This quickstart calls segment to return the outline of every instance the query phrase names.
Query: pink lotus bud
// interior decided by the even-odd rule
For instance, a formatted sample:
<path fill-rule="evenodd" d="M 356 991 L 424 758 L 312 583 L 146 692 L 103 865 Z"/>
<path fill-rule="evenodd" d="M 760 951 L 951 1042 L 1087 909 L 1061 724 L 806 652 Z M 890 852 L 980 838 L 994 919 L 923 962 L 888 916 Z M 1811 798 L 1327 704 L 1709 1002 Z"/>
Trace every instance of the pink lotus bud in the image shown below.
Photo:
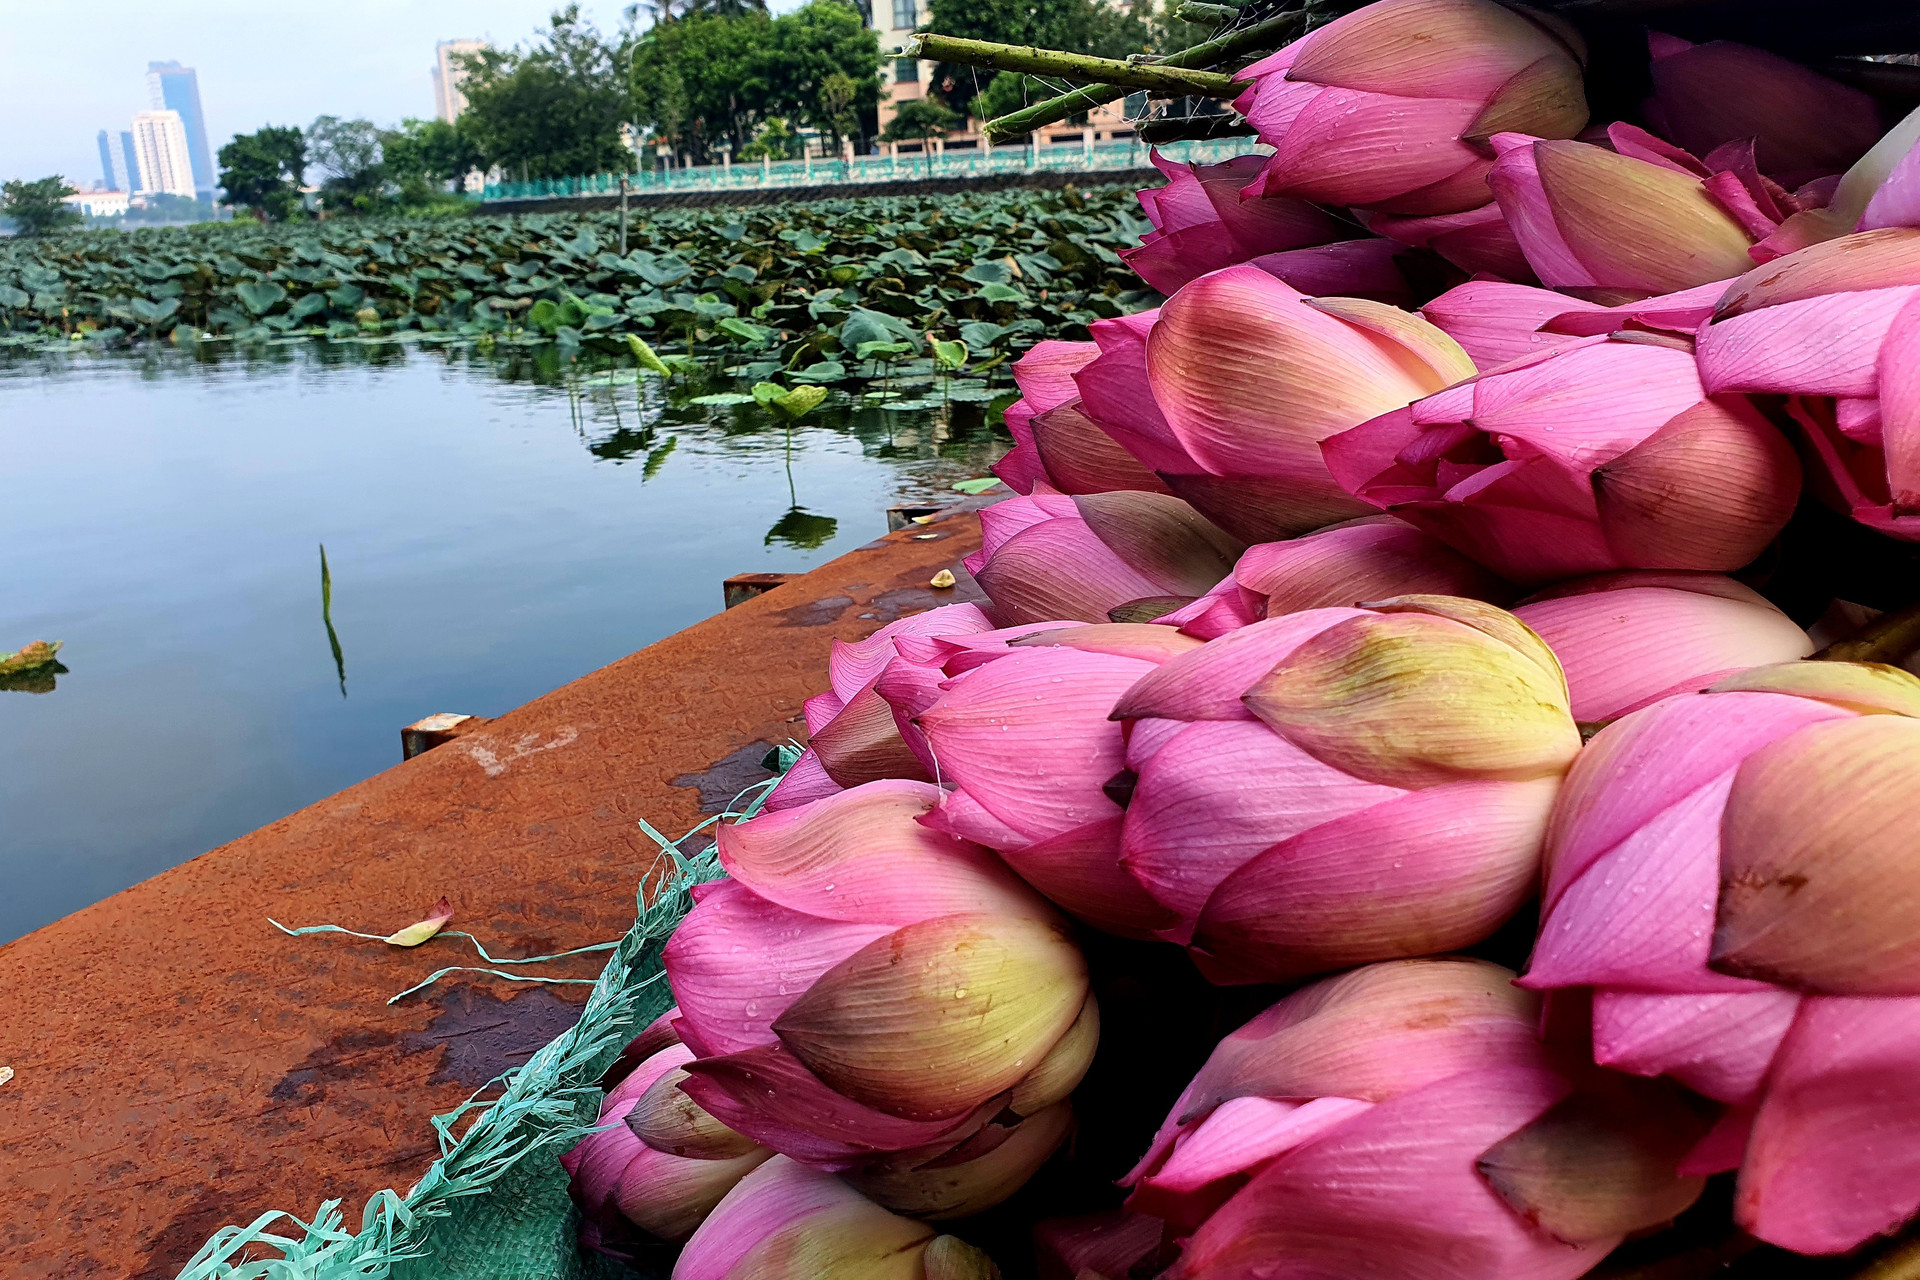
<path fill-rule="evenodd" d="M 1701 156 L 1726 143 L 1756 139 L 1758 165 L 1766 173 L 1791 188 L 1850 167 L 1881 137 L 1883 125 L 1872 97 L 1764 50 L 1723 40 L 1698 45 L 1658 33 L 1651 38 L 1653 94 L 1641 104 L 1648 123 L 1658 134 Z"/>
<path fill-rule="evenodd" d="M 824 1277 L 855 1276 L 907 1280 L 999 1280 L 999 1272 L 987 1256 L 953 1236 L 937 1235 L 933 1228 L 880 1207 L 832 1174 L 811 1169 L 784 1157 L 774 1157 L 740 1182 L 685 1245 L 673 1271 L 673 1280 L 820 1280 Z"/>
<path fill-rule="evenodd" d="M 1791 216 L 1759 246 L 1755 256 L 1764 262 L 1852 232 L 1920 225 L 1920 122 L 1920 110 L 1913 111 L 1891 129 L 1836 181 L 1811 184 L 1801 194 L 1831 187 L 1820 199 L 1802 199 L 1802 211 Z"/>
<path fill-rule="evenodd" d="M 1737 1220 L 1759 1238 L 1799 1252 L 1838 1253 L 1897 1226 L 1920 1208 L 1920 1001 L 1910 877 L 1885 873 L 1885 831 L 1901 820 L 1920 734 L 1920 681 L 1892 667 L 1800 661 L 1750 670 L 1722 681 L 1702 696 L 1671 697 L 1628 715 L 1597 735 L 1571 771 L 1551 827 L 1542 929 L 1524 984 L 1539 989 L 1591 987 L 1595 1060 L 1635 1074 L 1666 1076 L 1743 1109 L 1688 1162 L 1703 1173 L 1739 1167 Z"/>
<path fill-rule="evenodd" d="M 939 828 L 995 849 L 1020 875 L 1069 912 L 1106 930 L 1142 938 L 1169 921 L 1169 916 L 1119 866 L 1119 843 L 1123 811 L 1104 788 L 1125 766 L 1122 728 L 1108 719 L 1117 699 L 1155 665 L 1140 658 L 1054 647 L 1019 652 L 953 679 L 945 696 L 918 718 L 945 781 L 955 787 L 928 821 Z"/>
<path fill-rule="evenodd" d="M 1141 245 L 1120 255 L 1152 288 L 1169 295 L 1199 275 L 1263 255 L 1341 240 L 1347 228 L 1324 210 L 1306 201 L 1281 197 L 1242 198 L 1242 190 L 1258 177 L 1267 157 L 1252 154 L 1209 165 L 1175 163 L 1164 159 L 1157 149 L 1149 153 L 1152 162 L 1168 180 L 1165 186 L 1139 191 L 1139 200 L 1155 229 L 1143 237 Z"/>
<path fill-rule="evenodd" d="M 1548 140 L 1505 132 L 1492 139 L 1500 157 L 1487 179 L 1538 280 L 1552 289 L 1615 291 L 1629 296 L 1668 293 L 1735 277 L 1752 266 L 1748 250 L 1798 208 L 1762 207 L 1731 172 L 1710 187 L 1708 167 L 1628 126 L 1613 127 L 1615 150 L 1580 142 Z"/>
<path fill-rule="evenodd" d="M 1011 1124 L 991 1123 L 955 1149 L 909 1167 L 875 1167 L 848 1176 L 849 1183 L 885 1208 L 933 1222 L 969 1217 L 998 1205 L 1026 1184 L 1066 1140 L 1073 1125 L 1072 1107 L 1063 1101 L 1027 1117 L 1014 1119 Z"/>
<path fill-rule="evenodd" d="M 1799 495 L 1800 468 L 1787 441 L 1742 397 L 1707 397 L 1686 342 L 1654 334 L 1625 334 L 1558 345 L 1332 438 L 1324 445 L 1328 466 L 1350 491 L 1448 543 L 1509 580 L 1528 584 L 1623 568 L 1731 570 L 1750 562 L 1784 525 Z"/>
<path fill-rule="evenodd" d="M 719 857 L 732 879 L 705 886 L 664 951 L 665 967 L 682 1012 L 677 1029 L 697 1057 L 680 1088 L 718 1121 L 783 1153 L 826 1168 L 854 1168 L 909 1151 L 930 1159 L 978 1134 L 1037 1072 L 1049 1083 L 1036 1103 L 1058 1101 L 1060 1070 L 1047 1062 L 1057 1049 L 1073 1062 L 1088 1057 L 1080 1026 L 1089 991 L 1085 963 L 1056 914 L 987 851 L 922 824 L 943 794 L 928 783 L 874 782 L 812 804 L 720 828 Z"/>
<path fill-rule="evenodd" d="M 628 1240 L 684 1241 L 740 1179 L 773 1155 L 771 1151 L 721 1125 L 677 1088 L 693 1052 L 676 1043 L 648 1057 L 605 1097 L 598 1118 L 601 1127 L 560 1158 L 571 1178 L 571 1192 L 583 1215 L 588 1244 L 621 1257 Z"/>
<path fill-rule="evenodd" d="M 964 562 L 991 600 L 996 619 L 1008 625 L 1065 620 L 1105 622 L 1114 608 L 1142 598 L 1168 597 L 1191 598 L 1209 589 L 1227 573 L 1242 546 L 1177 498 L 1156 492 L 1116 491 L 1071 497 L 1038 487 L 1032 495 L 1000 502 L 981 511 L 983 546 Z"/>
<path fill-rule="evenodd" d="M 1038 481 L 1069 495 L 1131 488 L 1166 493 L 1165 485 L 1081 410 L 1073 375 L 1098 356 L 1097 344 L 1042 340 L 1011 366 L 1023 397 L 1005 411 L 1004 419 L 1016 445 L 991 468 L 1016 493 L 1030 494 Z"/>
<path fill-rule="evenodd" d="M 1765 598 L 1736 581 L 1716 574 L 1638 571 L 1598 575 L 1559 584 L 1518 605 L 1513 612 L 1547 642 L 1567 675 L 1573 718 L 1586 723 L 1610 720 L 1674 693 L 1698 691 L 1739 670 L 1807 657 L 1815 647 L 1805 632 Z"/>
<path fill-rule="evenodd" d="M 1158 312 L 1101 335 L 1103 354 L 1076 374 L 1084 410 L 1197 509 L 1236 537 L 1260 540 L 1289 536 L 1363 513 L 1362 506 L 1337 486 L 1318 454 L 1318 441 L 1342 429 L 1473 375 L 1473 364 L 1451 339 L 1413 314 L 1359 298 L 1308 298 L 1251 264 L 1224 269 L 1194 281 Z"/>
<path fill-rule="evenodd" d="M 1573 137 L 1588 121 L 1580 71 L 1586 54 L 1570 27 L 1481 0 L 1380 0 L 1331 23 L 1240 73 L 1253 84 L 1234 105 L 1276 150 L 1253 190 L 1331 204 L 1367 206 L 1395 214 L 1453 214 L 1487 204 L 1488 138 L 1497 131 L 1526 130 L 1544 137 Z"/>
<path fill-rule="evenodd" d="M 1545 645 L 1513 617 L 1488 604 L 1448 597 L 1411 596 L 1362 609 L 1317 609 L 1256 622 L 1158 666 L 1127 691 L 1113 711 L 1130 725 L 1126 764 L 1136 777 L 1121 829 L 1122 866 L 1173 919 L 1160 932 L 1189 945 L 1202 969 L 1218 982 L 1286 981 L 1351 965 L 1466 947 L 1496 931 L 1532 893 L 1546 821 L 1562 774 L 1580 746 L 1560 670 Z"/>
<path fill-rule="evenodd" d="M 883 677 L 914 664 L 901 662 L 897 641 L 991 631 L 992 621 L 972 602 L 944 606 L 889 623 L 861 642 L 834 641 L 828 663 L 831 688 L 803 704 L 811 744 L 768 796 L 766 808 L 774 811 L 796 807 L 856 785 L 884 778 L 930 779 L 924 745 L 908 718 L 896 713 L 895 702 L 880 687 Z"/>
<path fill-rule="evenodd" d="M 1294 1267 L 1271 1275 L 1431 1276 L 1438 1280 L 1515 1276 L 1570 1279 L 1590 1269 L 1624 1234 L 1667 1221 L 1697 1198 L 1705 1180 L 1676 1173 L 1678 1159 L 1707 1125 L 1670 1091 L 1585 1085 L 1559 1072 L 1535 1034 L 1539 1011 L 1501 968 L 1476 960 L 1415 960 L 1375 965 L 1314 984 L 1279 1002 L 1223 1041 L 1183 1094 L 1147 1155 L 1126 1180 L 1135 1190 L 1128 1207 L 1165 1217 L 1174 1231 L 1192 1233 L 1170 1278 L 1261 1275 L 1261 1260 L 1285 1259 Z"/>
<path fill-rule="evenodd" d="M 1732 284 L 1699 341 L 1698 362 L 1702 384 L 1714 395 L 1743 390 L 1795 396 L 1788 408 L 1823 465 L 1825 483 L 1815 487 L 1825 501 L 1872 528 L 1908 540 L 1920 540 L 1920 319 L 1920 228 L 1887 228 L 1818 243 L 1751 272 Z"/>

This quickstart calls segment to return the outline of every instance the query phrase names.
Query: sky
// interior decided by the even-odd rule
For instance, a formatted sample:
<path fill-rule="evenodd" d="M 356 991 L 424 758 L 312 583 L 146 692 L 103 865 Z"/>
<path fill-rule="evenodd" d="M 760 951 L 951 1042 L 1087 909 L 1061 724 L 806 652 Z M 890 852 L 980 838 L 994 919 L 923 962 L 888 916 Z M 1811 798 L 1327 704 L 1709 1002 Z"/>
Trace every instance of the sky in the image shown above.
<path fill-rule="evenodd" d="M 61 174 L 82 188 L 101 178 L 95 135 L 105 127 L 115 142 L 134 112 L 149 109 L 144 81 L 148 62 L 175 60 L 196 69 L 211 148 L 267 124 L 305 126 L 320 114 L 369 118 L 382 125 L 434 114 L 431 74 L 437 40 L 479 36 L 501 46 L 525 42 L 545 24 L 554 0 L 324 0 L 320 4 L 245 0 L 0 0 L 0 180 Z M 627 0 L 581 0 L 582 14 L 608 33 L 618 27 Z M 795 7 L 799 0 L 775 1 L 775 12 Z"/>

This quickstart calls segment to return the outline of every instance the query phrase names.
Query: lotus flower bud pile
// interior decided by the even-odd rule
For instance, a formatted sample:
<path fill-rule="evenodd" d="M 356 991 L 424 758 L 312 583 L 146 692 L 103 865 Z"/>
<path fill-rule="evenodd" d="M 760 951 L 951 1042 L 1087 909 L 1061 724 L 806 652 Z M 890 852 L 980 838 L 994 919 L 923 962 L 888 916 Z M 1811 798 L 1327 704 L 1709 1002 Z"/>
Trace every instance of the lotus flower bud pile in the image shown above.
<path fill-rule="evenodd" d="M 1702 1232 L 1816 1256 L 1863 1250 L 1920 1219 L 1920 686 L 1920 362 L 1920 111 L 1894 124 L 1877 63 L 1827 75 L 1737 37 L 1736 5 L 1690 9 L 1684 39 L 1491 0 L 1387 0 L 1240 15 L 1222 39 L 1298 22 L 1269 57 L 1243 44 L 1218 81 L 1272 154 L 1156 164 L 1166 183 L 1140 194 L 1151 228 L 1125 256 L 1147 289 L 1108 289 L 1011 365 L 1020 392 L 968 569 L 986 597 L 895 620 L 829 654 L 825 688 L 804 706 L 808 746 L 754 816 L 718 828 L 720 866 L 663 951 L 677 1007 L 634 1041 L 610 1075 L 599 1127 L 564 1157 L 589 1244 L 615 1253 L 684 1240 L 675 1280 L 976 1280 L 1029 1246 L 1045 1280 L 1574 1280 L 1627 1240 L 1657 1276 Z M 1066 212 L 1040 236 L 1079 236 Z"/>
<path fill-rule="evenodd" d="M 1285 981 L 1369 961 L 1427 954 L 1471 945 L 1496 931 L 1533 893 L 1548 814 L 1580 742 L 1560 667 L 1545 644 L 1513 616 L 1489 605 L 1457 598 L 1412 596 L 1362 609 L 1317 609 L 1252 624 L 1167 662 L 1126 691 L 1111 714 L 1130 723 L 1125 762 L 1134 779 L 1120 837 L 1124 868 L 1174 919 L 1161 934 L 1190 945 L 1204 972 L 1219 982 Z"/>
<path fill-rule="evenodd" d="M 1842 1252 L 1903 1223 L 1920 1205 L 1920 967 L 1908 821 L 1920 759 L 1920 680 L 1888 667 L 1843 663 L 1787 663 L 1732 675 L 1701 696 L 1672 697 L 1629 715 L 1599 734 L 1573 768 L 1550 835 L 1544 922 L 1524 984 L 1535 989 L 1590 988 L 1594 1058 L 1621 1071 L 1671 1077 L 1735 1108 L 1689 1161 L 1699 1173 L 1738 1167 L 1737 1220 L 1759 1238 L 1807 1254 Z"/>
<path fill-rule="evenodd" d="M 774 1157 L 740 1182 L 688 1242 L 673 1271 L 673 1280 L 815 1280 L 836 1276 L 871 1277 L 875 1280 L 998 1280 L 1000 1271 L 984 1253 L 954 1236 L 937 1234 L 933 1228 L 880 1207 L 838 1178 L 783 1157 Z"/>
<path fill-rule="evenodd" d="M 1086 965 L 1061 918 L 986 851 L 920 823 L 942 794 L 929 783 L 878 781 L 721 831 L 719 857 L 731 878 L 705 886 L 665 951 L 665 966 L 681 1009 L 675 1028 L 696 1056 L 678 1087 L 710 1115 L 772 1149 L 823 1168 L 902 1174 L 896 1193 L 926 1211 L 944 1194 L 970 1204 L 1007 1190 L 1008 1169 L 1031 1169 L 1063 1135 L 1062 1116 L 1044 1114 L 1068 1097 L 1091 1058 L 1098 1032 Z M 906 1175 L 951 1156 L 936 1186 Z"/>

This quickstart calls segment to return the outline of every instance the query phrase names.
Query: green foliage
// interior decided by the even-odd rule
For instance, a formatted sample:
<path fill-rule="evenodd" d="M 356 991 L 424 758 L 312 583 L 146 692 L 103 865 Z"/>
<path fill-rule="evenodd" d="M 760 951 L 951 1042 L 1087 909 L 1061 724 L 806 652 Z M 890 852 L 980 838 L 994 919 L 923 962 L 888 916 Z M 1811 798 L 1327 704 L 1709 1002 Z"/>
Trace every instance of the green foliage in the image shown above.
<path fill-rule="evenodd" d="M 530 49 L 489 49 L 463 58 L 471 72 L 462 89 L 469 102 L 459 127 L 481 158 L 523 180 L 627 169 L 632 157 L 620 140 L 619 127 L 629 116 L 628 63 L 630 52 L 626 42 L 606 43 L 573 3 L 551 15 L 550 27 Z"/>
<path fill-rule="evenodd" d="M 285 221 L 300 207 L 300 188 L 307 162 L 306 139 L 299 128 L 266 126 L 252 134 L 240 134 L 218 151 L 219 181 L 230 204 L 252 210 L 262 221 Z"/>
<path fill-rule="evenodd" d="M 380 140 L 384 162 L 390 175 L 404 186 L 411 180 L 434 182 L 458 181 L 471 171 L 484 167 L 485 158 L 468 130 L 440 119 L 424 120 L 408 118 L 397 129 L 381 131 Z"/>
<path fill-rule="evenodd" d="M 960 125 L 961 118 L 936 97 L 900 102 L 893 117 L 880 135 L 882 141 L 894 142 L 912 140 L 922 140 L 937 136 L 942 136 Z"/>
<path fill-rule="evenodd" d="M 772 117 L 762 123 L 755 133 L 753 141 L 740 151 L 737 158 L 742 161 L 754 161 L 762 159 L 784 160 L 801 155 L 801 139 L 789 126 L 787 120 L 781 117 Z"/>
<path fill-rule="evenodd" d="M 309 126 L 306 137 L 309 160 L 327 175 L 322 185 L 322 201 L 329 210 L 371 212 L 378 208 L 390 177 L 383 156 L 381 132 L 372 122 L 364 119 L 345 120 L 323 114 Z"/>
<path fill-rule="evenodd" d="M 696 363 L 740 362 L 750 379 L 819 386 L 869 378 L 934 380 L 946 369 L 957 401 L 1032 342 L 1046 336 L 1083 338 L 1094 319 L 1119 315 L 1150 300 L 1117 256 L 1144 228 L 1130 190 L 1116 186 L 1082 193 L 1027 191 L 838 200 L 747 208 L 657 210 L 629 226 L 628 253 L 620 255 L 616 213 L 528 215 L 431 220 L 376 217 L 279 224 L 218 224 L 126 235 L 87 232 L 0 241 L 0 346 L 62 344 L 76 326 L 118 331 L 130 340 L 261 340 L 307 336 L 357 342 L 419 340 L 592 348 L 667 378 Z"/>
<path fill-rule="evenodd" d="M 858 130 L 858 113 L 878 101 L 878 38 L 853 9 L 839 0 L 813 0 L 802 8 L 773 20 L 758 10 L 732 16 L 703 11 L 657 24 L 634 46 L 631 83 L 634 120 L 697 163 L 712 163 L 724 143 L 736 157 L 749 158 L 749 147 L 770 121 L 782 118 L 821 130 L 836 140 Z"/>
<path fill-rule="evenodd" d="M 1100 0 L 931 0 L 926 30 L 961 37 L 1111 57 L 1156 51 L 1152 0 L 1138 0 L 1130 8 Z M 993 87 L 972 67 L 942 63 L 933 70 L 932 89 L 956 110 L 967 110 L 973 99 Z"/>
<path fill-rule="evenodd" d="M 76 192 L 60 176 L 53 176 L 34 181 L 14 180 L 0 185 L 0 215 L 10 219 L 21 236 L 43 235 L 82 221 L 80 212 L 64 204 L 63 198 Z"/>

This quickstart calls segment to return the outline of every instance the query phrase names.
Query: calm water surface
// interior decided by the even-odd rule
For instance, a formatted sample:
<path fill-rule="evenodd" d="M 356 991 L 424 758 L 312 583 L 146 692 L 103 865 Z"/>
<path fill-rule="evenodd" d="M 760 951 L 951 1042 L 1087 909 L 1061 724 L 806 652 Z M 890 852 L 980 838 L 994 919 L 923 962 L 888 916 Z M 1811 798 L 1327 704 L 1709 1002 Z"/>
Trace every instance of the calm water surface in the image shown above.
<path fill-rule="evenodd" d="M 400 346 L 345 348 L 303 345 L 199 358 L 169 351 L 0 358 L 0 652 L 40 639 L 65 641 L 54 691 L 0 693 L 0 942 L 24 933 L 396 763 L 400 726 L 438 710 L 497 715 L 716 611 L 726 575 L 811 567 L 883 534 L 888 504 L 931 496 L 983 468 L 1000 449 L 979 405 L 896 413 L 831 404 L 787 441 L 756 407 L 677 407 L 631 383 L 570 393 L 553 352 L 511 359 Z M 331 573 L 331 637 L 322 615 L 320 545 Z"/>

